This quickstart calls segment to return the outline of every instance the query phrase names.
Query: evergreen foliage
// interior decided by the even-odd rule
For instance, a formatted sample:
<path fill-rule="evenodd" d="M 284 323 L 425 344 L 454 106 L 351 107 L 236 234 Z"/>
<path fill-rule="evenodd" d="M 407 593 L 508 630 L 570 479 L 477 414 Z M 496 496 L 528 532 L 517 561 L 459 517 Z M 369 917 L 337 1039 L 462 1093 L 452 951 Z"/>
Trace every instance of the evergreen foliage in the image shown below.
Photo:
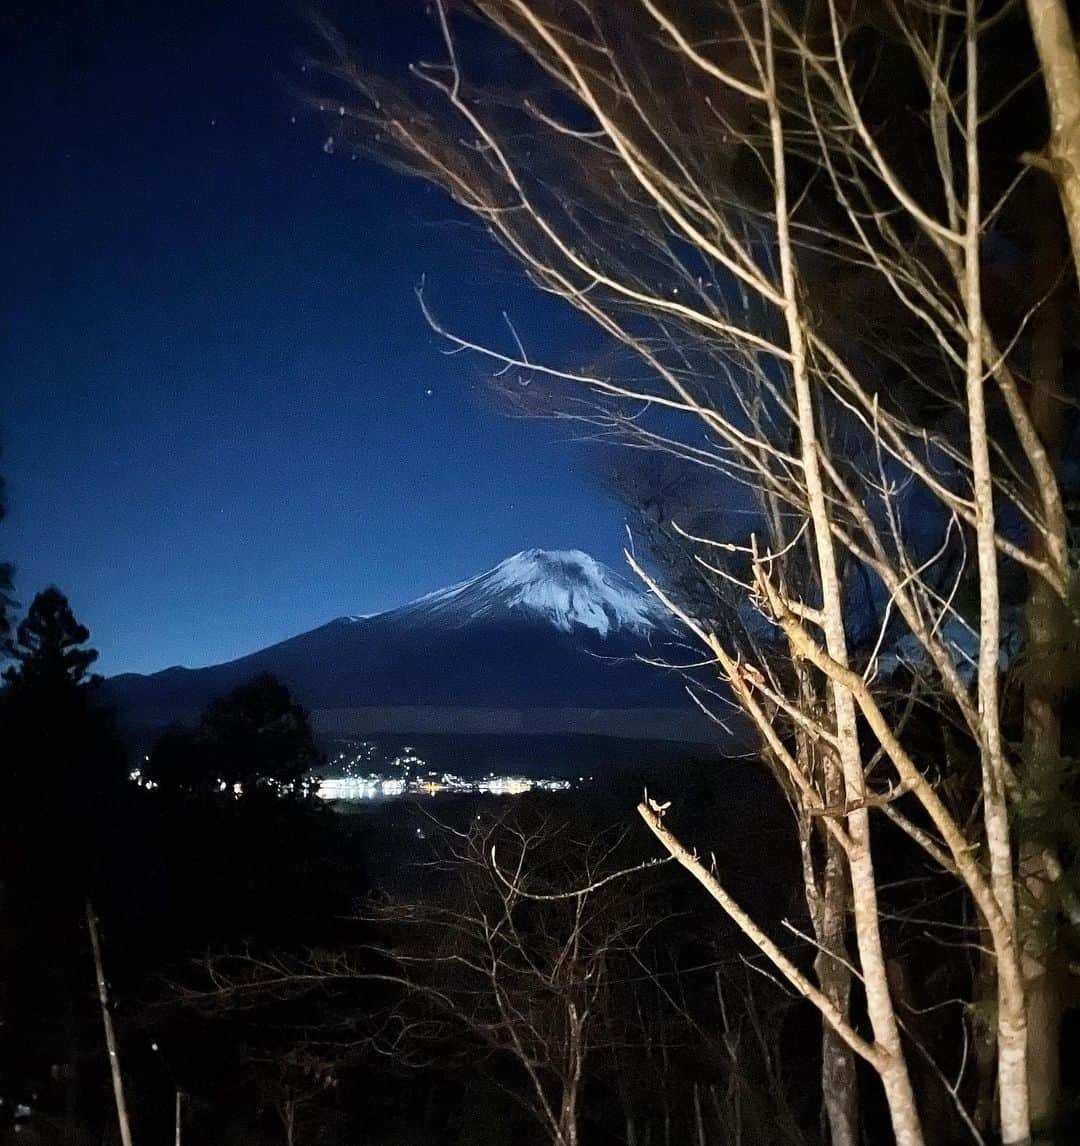
<path fill-rule="evenodd" d="M 34 796 L 49 801 L 55 814 L 71 813 L 78 820 L 91 815 L 94 807 L 111 798 L 126 775 L 124 753 L 111 713 L 97 701 L 98 677 L 88 672 L 98 655 L 95 649 L 85 647 L 91 633 L 77 620 L 64 593 L 52 586 L 37 594 L 7 648 L 13 663 L 2 673 L 5 686 L 0 694 L 0 721 L 5 749 L 4 781 L 10 798 L 28 800 Z"/>
<path fill-rule="evenodd" d="M 77 621 L 64 594 L 53 585 L 36 595 L 25 619 L 19 625 L 9 651 L 16 663 L 4 671 L 3 679 L 19 690 L 76 688 L 98 682 L 96 677 L 87 677 L 87 672 L 99 655 L 95 649 L 83 648 L 90 636 L 88 628 Z"/>
<path fill-rule="evenodd" d="M 165 731 L 150 750 L 143 777 L 157 786 L 195 793 L 222 791 L 248 796 L 258 791 L 295 796 L 308 795 L 313 784 L 309 774 L 321 761 L 306 709 L 295 701 L 286 685 L 271 674 L 262 674 L 214 701 L 204 710 L 197 730 L 175 725 Z"/>

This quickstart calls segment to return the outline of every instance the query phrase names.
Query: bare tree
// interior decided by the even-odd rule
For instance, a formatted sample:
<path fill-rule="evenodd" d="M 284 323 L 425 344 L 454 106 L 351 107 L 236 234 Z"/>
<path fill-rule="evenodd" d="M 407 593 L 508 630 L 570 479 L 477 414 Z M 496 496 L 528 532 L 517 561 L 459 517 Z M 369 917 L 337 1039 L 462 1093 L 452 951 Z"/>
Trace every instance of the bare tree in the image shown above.
<path fill-rule="evenodd" d="M 303 1117 L 309 1107 L 316 1103 L 336 1086 L 335 1061 L 304 1047 L 294 1047 L 289 1050 L 263 1059 L 254 1059 L 258 1089 L 263 1101 L 272 1108 L 281 1124 L 286 1146 L 296 1146 Z"/>
<path fill-rule="evenodd" d="M 522 820 L 477 818 L 462 831 L 440 823 L 431 834 L 437 857 L 424 866 L 425 887 L 407 902 L 386 903 L 374 916 L 391 941 L 378 949 L 406 990 L 399 1024 L 386 1025 L 395 1031 L 394 1053 L 416 1054 L 416 1041 L 443 1040 L 456 1033 L 515 1063 L 524 1080 L 523 1089 L 513 1091 L 556 1146 L 576 1146 L 588 1059 L 607 1038 L 610 965 L 628 952 L 649 926 L 638 892 L 628 886 L 626 876 L 651 864 L 620 870 L 614 861 L 621 839 L 608 833 L 584 840 L 569 824 L 555 825 L 544 817 L 525 826 Z"/>
<path fill-rule="evenodd" d="M 640 512 L 649 553 L 660 562 L 664 590 L 681 609 L 694 616 L 712 618 L 713 628 L 752 651 L 754 662 L 777 688 L 796 691 L 802 711 L 821 710 L 828 698 L 805 668 L 793 665 L 785 648 L 744 618 L 740 610 L 739 587 L 708 562 L 700 562 L 687 536 L 715 535 L 717 490 L 712 488 L 712 504 L 702 492 L 690 493 L 687 476 L 669 464 L 663 472 L 667 480 L 657 481 L 654 468 L 637 466 L 637 481 L 613 483 L 617 492 Z M 843 853 L 822 816 L 814 816 L 767 742 L 761 741 L 763 756 L 795 812 L 805 900 L 816 948 L 815 973 L 819 986 L 843 1015 L 848 1011 L 853 980 L 847 942 L 850 878 Z M 854 1146 L 860 1139 L 857 1074 L 854 1053 L 826 1023 L 822 1030 L 822 1096 L 833 1146 Z M 820 784 L 830 806 L 843 798 L 836 760 L 820 752 L 802 725 L 781 719 L 776 726 L 782 741 L 789 742 L 801 775 L 811 784 Z M 784 541 L 784 518 L 775 502 L 764 497 L 765 519 L 761 524 L 781 552 L 787 583 L 801 582 L 795 566 L 804 556 L 805 538 L 790 546 Z"/>
<path fill-rule="evenodd" d="M 599 828 L 564 805 L 455 818 L 456 826 L 427 817 L 430 858 L 409 865 L 396 893 L 369 901 L 355 919 L 361 934 L 347 947 L 292 953 L 221 952 L 200 963 L 206 975 L 176 988 L 178 1000 L 210 1017 L 246 1015 L 249 1029 L 265 1034 L 267 1048 L 247 1051 L 264 1107 L 274 1108 L 290 1142 L 313 1130 L 321 1101 L 350 1070 L 372 1079 L 388 1060 L 405 1073 L 430 1071 L 443 1080 L 493 1084 L 524 1110 L 551 1143 L 577 1142 L 586 1105 L 590 1125 L 620 1127 L 629 1143 L 729 1140 L 803 1143 L 804 1104 L 793 1089 L 777 1043 L 797 1000 L 772 988 L 746 961 L 748 951 L 731 931 L 684 907 L 699 895 L 670 867 L 670 857 L 641 858 L 649 842 L 620 826 Z M 304 1015 L 305 1042 L 280 1041 L 283 1017 Z"/>
<path fill-rule="evenodd" d="M 373 76 L 328 27 L 324 108 L 355 143 L 443 187 L 521 263 L 534 281 L 593 319 L 625 356 L 626 367 L 581 371 L 541 362 L 512 333 L 505 350 L 483 345 L 426 316 L 453 346 L 487 356 L 501 373 L 548 380 L 573 413 L 633 447 L 667 452 L 748 491 L 750 527 L 698 534 L 673 521 L 700 564 L 733 589 L 739 623 L 688 607 L 630 553 L 629 562 L 707 652 L 726 688 L 755 728 L 793 803 L 806 847 L 808 892 L 821 958 L 812 979 L 729 893 L 721 872 L 665 824 L 663 805 L 644 800 L 638 811 L 665 851 L 687 869 L 795 990 L 817 1007 L 827 1032 L 824 1080 L 833 1141 L 852 1141 L 849 1055 L 863 1059 L 881 1078 L 897 1143 L 925 1141 L 885 949 L 873 840 L 877 816 L 889 819 L 969 896 L 992 959 L 998 1122 L 1004 1143 L 1027 1143 L 1032 1129 L 1028 1008 L 1044 952 L 1029 950 L 1016 887 L 1019 851 L 1039 861 L 1026 886 L 1045 904 L 1060 865 L 1045 840 L 1016 841 L 1011 817 L 1033 780 L 1029 754 L 1009 749 L 1000 683 L 1013 585 L 1026 577 L 1030 637 L 1036 645 L 1066 601 L 1072 574 L 1055 430 L 1060 425 L 1064 346 L 1053 324 L 1076 305 L 1054 237 L 1068 219 L 1074 243 L 1075 50 L 1060 3 L 1029 3 L 1035 38 L 1012 5 L 866 4 L 651 0 L 475 0 L 460 4 L 520 52 L 520 91 L 494 91 L 442 0 L 436 2 L 444 60 L 414 67 L 412 87 Z M 943 787 L 912 739 L 904 712 L 932 704 L 942 722 L 964 731 L 978 759 L 978 785 Z M 1054 689 L 1028 689 L 1025 716 L 1031 729 L 1053 725 Z M 1050 132 L 1050 162 L 1020 163 L 1031 133 Z M 868 1028 L 851 1019 L 848 970 L 864 991 Z M 1042 273 L 1002 272 L 1003 249 Z M 899 705 L 891 678 L 903 664 L 910 695 Z M 1048 207 L 1039 182 L 1047 165 L 1059 177 Z M 1050 95 L 1050 125 L 1042 117 L 1038 80 Z M 1038 215 L 1051 233 L 1041 246 L 1030 220 Z M 856 601 L 858 577 L 872 588 Z"/>

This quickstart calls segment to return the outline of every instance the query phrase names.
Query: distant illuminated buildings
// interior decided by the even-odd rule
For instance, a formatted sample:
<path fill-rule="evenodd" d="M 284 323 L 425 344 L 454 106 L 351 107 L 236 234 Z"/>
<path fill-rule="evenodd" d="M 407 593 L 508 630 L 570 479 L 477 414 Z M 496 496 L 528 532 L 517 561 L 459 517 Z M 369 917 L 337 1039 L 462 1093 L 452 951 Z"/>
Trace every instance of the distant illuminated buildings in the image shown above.
<path fill-rule="evenodd" d="M 565 791 L 571 788 L 570 781 L 562 779 L 535 779 L 519 776 L 497 776 L 493 774 L 477 779 L 466 779 L 450 773 L 428 773 L 413 778 L 391 777 L 374 773 L 364 776 L 345 776 L 320 780 L 317 795 L 328 801 L 381 801 L 403 796 L 432 797 L 446 795 L 485 794 L 499 796 L 517 796 L 533 790 L 548 791 Z"/>
<path fill-rule="evenodd" d="M 320 780 L 317 792 L 320 797 L 328 801 L 369 802 L 384 801 L 405 796 L 432 797 L 456 794 L 485 794 L 499 796 L 515 796 L 532 790 L 563 791 L 572 787 L 570 781 L 559 779 L 535 779 L 519 776 L 497 776 L 493 773 L 478 779 L 467 779 L 452 773 L 433 771 L 413 746 L 405 745 L 391 757 L 380 744 L 369 741 L 347 741 L 327 762 L 334 776 Z"/>
<path fill-rule="evenodd" d="M 405 745 L 391 757 L 378 743 L 366 741 L 344 742 L 343 749 L 330 756 L 325 764 L 336 774 L 319 780 L 315 794 L 329 802 L 381 802 L 406 796 L 433 797 L 452 795 L 518 796 L 531 791 L 555 792 L 568 790 L 577 785 L 566 779 L 537 779 L 516 775 L 497 775 L 492 772 L 481 778 L 467 779 L 452 773 L 432 770 L 414 747 Z M 146 778 L 139 766 L 129 772 L 129 779 L 142 788 L 153 789 L 159 785 Z M 242 786 L 218 781 L 217 791 L 242 795 Z M 593 778 L 578 777 L 578 786 Z"/>

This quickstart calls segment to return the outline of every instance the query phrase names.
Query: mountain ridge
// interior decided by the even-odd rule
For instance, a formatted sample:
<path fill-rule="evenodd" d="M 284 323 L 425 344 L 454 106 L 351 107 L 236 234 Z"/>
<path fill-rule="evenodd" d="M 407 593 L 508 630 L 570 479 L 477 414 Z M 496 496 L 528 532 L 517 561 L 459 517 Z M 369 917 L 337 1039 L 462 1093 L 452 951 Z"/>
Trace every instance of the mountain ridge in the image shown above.
<path fill-rule="evenodd" d="M 699 740 L 701 718 L 687 697 L 684 679 L 676 670 L 662 671 L 643 660 L 687 660 L 677 649 L 682 640 L 660 603 L 581 550 L 529 549 L 513 555 L 487 571 L 394 608 L 367 617 L 342 617 L 222 664 L 198 668 L 174 666 L 152 674 L 122 674 L 105 681 L 106 696 L 129 726 L 160 727 L 175 720 L 187 720 L 212 698 L 264 671 L 281 677 L 317 720 L 320 712 L 395 713 L 443 712 L 452 727 L 454 710 L 492 711 L 494 727 L 506 722 L 496 714 L 508 711 L 547 713 L 535 722 L 549 731 L 558 725 L 558 710 L 608 713 L 597 724 L 619 734 L 619 711 L 649 710 L 685 713 L 687 726 Z M 640 738 L 643 720 L 628 717 L 623 723 Z M 682 718 L 662 720 L 666 740 Z"/>

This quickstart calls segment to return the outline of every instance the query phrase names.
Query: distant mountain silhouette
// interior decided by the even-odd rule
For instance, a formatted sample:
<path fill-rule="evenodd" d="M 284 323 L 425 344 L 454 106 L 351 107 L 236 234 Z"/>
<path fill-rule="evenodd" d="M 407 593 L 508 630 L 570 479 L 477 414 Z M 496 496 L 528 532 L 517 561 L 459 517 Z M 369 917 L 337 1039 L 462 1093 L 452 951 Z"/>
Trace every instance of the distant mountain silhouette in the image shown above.
<path fill-rule="evenodd" d="M 316 727 L 335 735 L 409 731 L 520 734 L 587 733 L 664 740 L 710 740 L 714 735 L 688 698 L 681 674 L 643 661 L 689 662 L 694 657 L 661 604 L 583 552 L 531 550 L 516 554 L 485 573 L 391 611 L 371 616 L 342 618 L 234 661 L 201 669 L 172 668 L 150 675 L 124 674 L 107 681 L 105 691 L 129 728 L 147 729 L 193 718 L 209 700 L 263 671 L 280 676 L 312 713 Z"/>

